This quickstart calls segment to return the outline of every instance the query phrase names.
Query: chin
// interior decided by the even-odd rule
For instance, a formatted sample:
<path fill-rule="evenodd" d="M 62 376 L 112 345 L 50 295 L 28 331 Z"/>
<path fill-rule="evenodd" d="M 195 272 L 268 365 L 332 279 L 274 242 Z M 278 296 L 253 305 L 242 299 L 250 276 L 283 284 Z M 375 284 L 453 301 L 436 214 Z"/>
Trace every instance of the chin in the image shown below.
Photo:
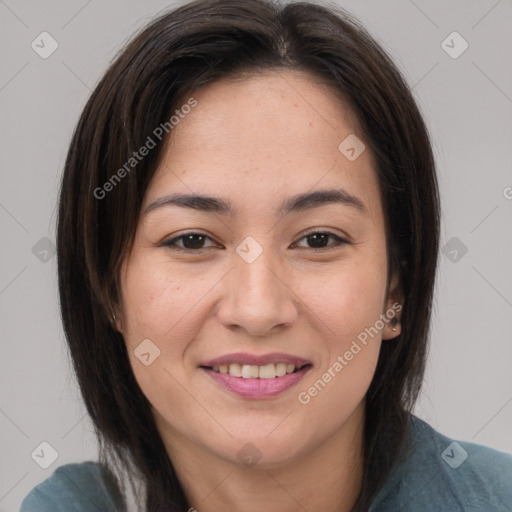
<path fill-rule="evenodd" d="M 240 431 L 235 429 L 229 430 L 233 437 L 229 437 L 223 451 L 223 456 L 236 464 L 245 463 L 245 456 L 253 459 L 251 463 L 259 469 L 268 469 L 278 467 L 289 463 L 295 459 L 303 456 L 310 449 L 314 449 L 316 434 L 304 431 L 303 427 L 298 431 L 285 424 L 287 414 L 282 415 L 284 416 L 248 429 L 246 423 Z M 211 447 L 218 450 L 219 445 Z M 300 422 L 295 425 L 300 427 Z M 319 445 L 322 440 L 318 440 Z"/>
<path fill-rule="evenodd" d="M 274 469 L 288 465 L 297 459 L 303 456 L 307 448 L 302 443 L 298 445 L 293 438 L 282 436 L 277 436 L 273 439 L 264 437 L 256 438 L 248 438 L 233 440 L 220 455 L 231 463 L 247 467 L 253 469 L 267 470 Z M 218 445 L 212 448 L 218 449 Z"/>

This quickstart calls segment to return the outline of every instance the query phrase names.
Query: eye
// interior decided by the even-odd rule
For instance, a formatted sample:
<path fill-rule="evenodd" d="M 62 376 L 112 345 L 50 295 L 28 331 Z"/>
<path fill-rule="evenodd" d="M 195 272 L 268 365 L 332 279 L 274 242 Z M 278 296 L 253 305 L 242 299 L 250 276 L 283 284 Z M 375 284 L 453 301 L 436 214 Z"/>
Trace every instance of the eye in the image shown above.
<path fill-rule="evenodd" d="M 199 253 L 204 249 L 208 249 L 204 246 L 205 240 L 211 240 L 211 238 L 205 234 L 194 232 L 190 232 L 163 242 L 159 245 L 175 250 L 192 253 Z M 304 240 L 314 245 L 311 247 L 304 247 L 316 252 L 321 251 L 325 252 L 325 249 L 329 250 L 338 246 L 346 244 L 352 244 L 349 241 L 330 232 L 324 231 L 315 231 L 304 236 L 299 240 Z M 333 239 L 335 243 L 327 244 L 329 238 Z M 183 245 L 178 245 L 179 241 Z"/>
<path fill-rule="evenodd" d="M 321 251 L 325 252 L 325 247 L 328 250 L 344 244 L 350 244 L 351 242 L 330 232 L 317 230 L 306 235 L 299 240 L 306 240 L 314 245 L 311 247 L 306 247 L 316 252 Z M 333 238 L 335 242 L 331 244 L 326 244 L 329 238 Z"/>
<path fill-rule="evenodd" d="M 195 253 L 199 252 L 204 249 L 203 245 L 205 240 L 211 238 L 201 233 L 190 232 L 185 234 L 163 242 L 162 241 L 161 245 L 173 249 L 186 252 Z M 176 241 L 182 241 L 184 246 L 177 245 Z"/>

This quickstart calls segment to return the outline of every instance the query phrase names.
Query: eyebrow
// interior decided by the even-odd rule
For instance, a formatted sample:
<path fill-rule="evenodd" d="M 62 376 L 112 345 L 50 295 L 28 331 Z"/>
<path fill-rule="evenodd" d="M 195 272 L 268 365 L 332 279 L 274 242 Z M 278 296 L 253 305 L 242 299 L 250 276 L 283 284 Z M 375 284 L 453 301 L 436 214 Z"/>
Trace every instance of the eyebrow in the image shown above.
<path fill-rule="evenodd" d="M 277 215 L 284 215 L 294 212 L 301 212 L 331 204 L 340 204 L 351 207 L 363 213 L 367 213 L 367 210 L 362 200 L 343 189 L 327 189 L 295 195 L 284 200 L 277 211 Z M 144 211 L 144 215 L 165 206 L 176 206 L 184 208 L 189 208 L 204 212 L 210 212 L 222 215 L 233 217 L 237 215 L 238 211 L 231 202 L 225 199 L 211 196 L 191 194 L 171 194 L 159 198 L 152 202 Z"/>

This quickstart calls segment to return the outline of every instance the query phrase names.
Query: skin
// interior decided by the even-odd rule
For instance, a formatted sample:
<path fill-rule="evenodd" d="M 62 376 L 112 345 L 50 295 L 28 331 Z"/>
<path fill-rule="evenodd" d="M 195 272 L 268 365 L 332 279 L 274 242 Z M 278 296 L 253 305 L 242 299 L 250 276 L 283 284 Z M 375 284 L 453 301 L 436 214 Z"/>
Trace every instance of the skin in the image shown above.
<path fill-rule="evenodd" d="M 233 511 L 296 511 L 301 510 L 350 511 L 361 486 L 365 394 L 373 377 L 382 340 L 390 340 L 401 332 L 388 324 L 305 406 L 296 397 L 315 383 L 351 345 L 359 333 L 371 326 L 400 298 L 393 279 L 388 283 L 384 216 L 372 154 L 368 148 L 354 161 L 349 161 L 337 147 L 350 133 L 365 141 L 351 110 L 333 91 L 310 76 L 296 71 L 281 70 L 208 84 L 192 94 L 199 104 L 173 128 L 159 167 L 147 191 L 142 211 L 156 199 L 171 193 L 200 193 L 229 199 L 239 211 L 235 217 L 174 206 L 161 207 L 141 216 L 132 252 L 124 261 L 121 276 L 121 300 L 117 329 L 122 330 L 137 382 L 151 403 L 158 428 L 191 505 L 200 512 Z M 281 352 L 306 358 L 314 366 L 300 382 L 276 397 L 257 400 L 242 398 L 218 386 L 198 367 L 203 361 L 234 352 L 258 354 Z M 332 204 L 279 217 L 275 211 L 283 199 L 303 192 L 340 187 L 362 200 L 364 212 L 345 204 Z M 199 253 L 191 254 L 160 245 L 190 230 L 207 236 Z M 162 351 L 150 366 L 143 365 L 133 353 L 143 339 L 149 339 Z M 235 250 L 247 236 L 254 238 L 264 251 L 253 263 L 247 263 Z M 337 246 L 334 238 L 325 239 L 326 249 L 305 236 L 317 227 L 351 241 Z M 250 441 L 262 456 L 252 468 L 242 463 L 236 453 Z"/>

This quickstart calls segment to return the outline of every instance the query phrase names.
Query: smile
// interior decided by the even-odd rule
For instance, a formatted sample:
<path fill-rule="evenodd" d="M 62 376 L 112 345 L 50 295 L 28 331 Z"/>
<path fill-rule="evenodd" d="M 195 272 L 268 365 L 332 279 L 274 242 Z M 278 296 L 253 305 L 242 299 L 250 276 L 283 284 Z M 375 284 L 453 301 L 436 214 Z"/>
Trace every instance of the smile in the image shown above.
<path fill-rule="evenodd" d="M 301 358 L 284 354 L 271 354 L 260 356 L 245 354 L 231 354 L 204 363 L 198 367 L 219 387 L 246 399 L 258 399 L 275 397 L 289 389 L 300 381 L 313 366 L 309 361 Z"/>
<path fill-rule="evenodd" d="M 268 364 L 260 366 L 247 364 L 231 363 L 233 364 L 216 365 L 210 368 L 214 371 L 223 374 L 228 374 L 234 377 L 250 378 L 271 379 L 293 373 L 299 369 L 294 364 L 286 363 Z"/>

